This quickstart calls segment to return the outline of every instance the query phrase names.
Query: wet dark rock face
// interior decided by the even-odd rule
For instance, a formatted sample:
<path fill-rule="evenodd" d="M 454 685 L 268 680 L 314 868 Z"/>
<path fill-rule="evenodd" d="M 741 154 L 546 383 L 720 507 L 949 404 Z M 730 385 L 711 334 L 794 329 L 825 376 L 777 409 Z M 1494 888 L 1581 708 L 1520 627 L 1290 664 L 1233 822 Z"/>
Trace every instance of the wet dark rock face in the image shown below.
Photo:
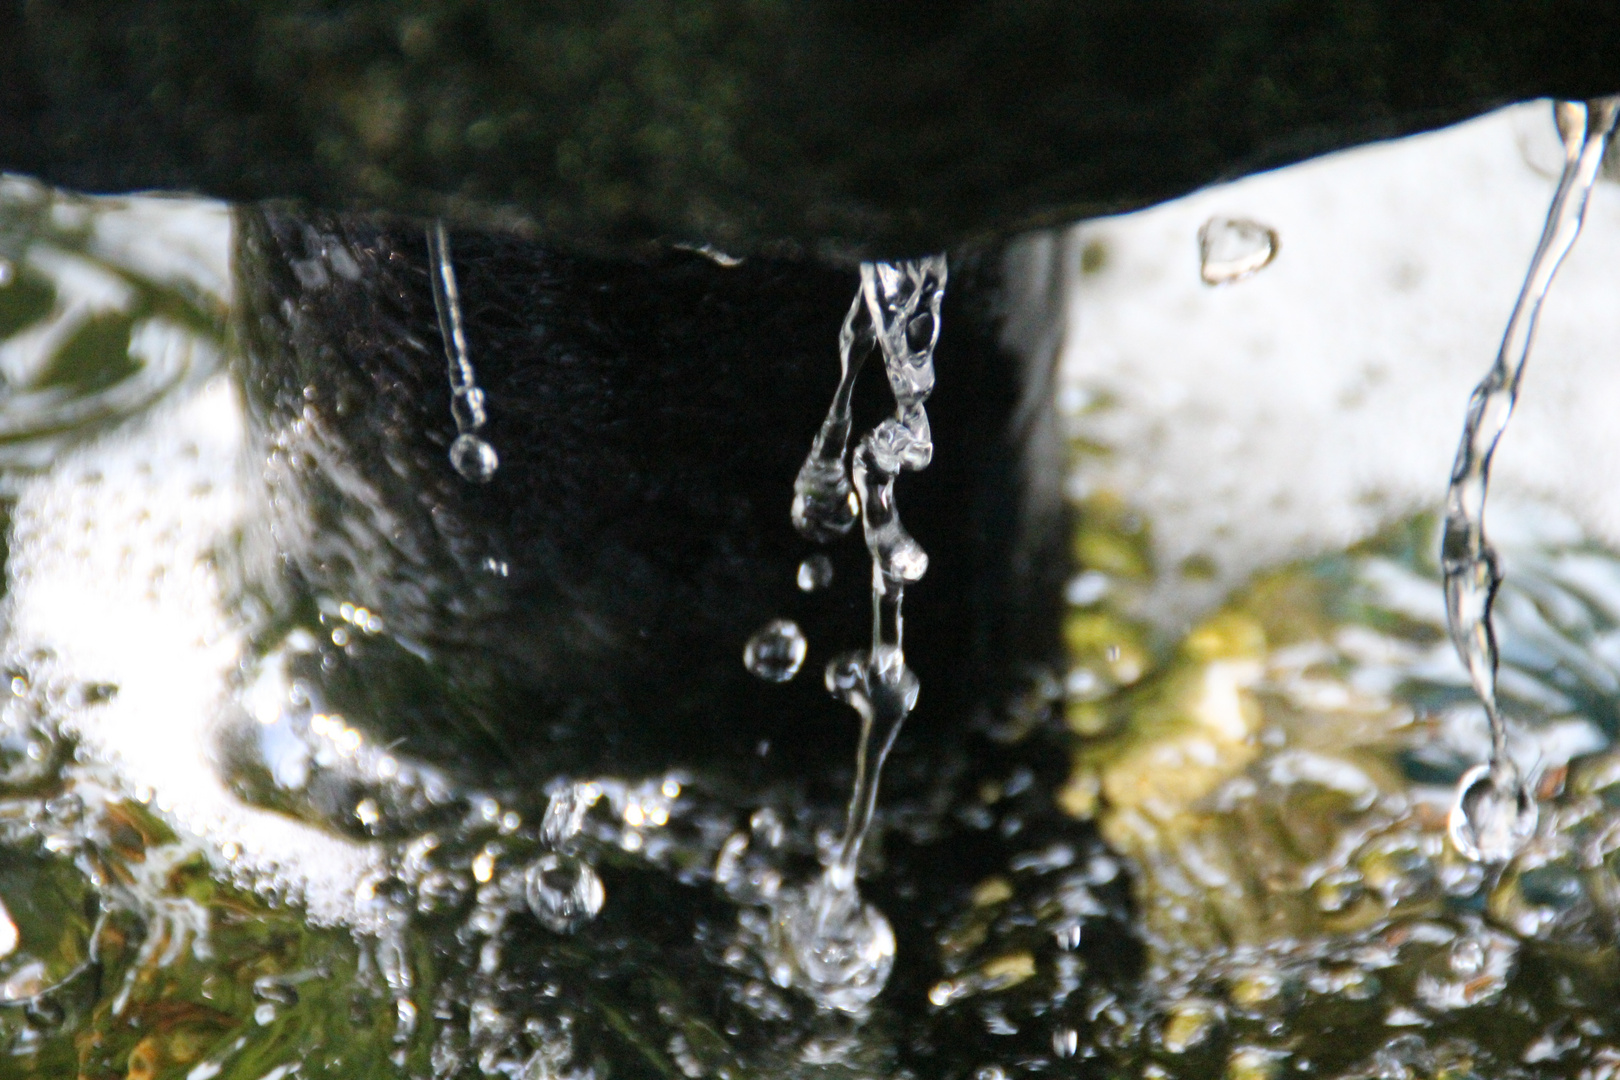
<path fill-rule="evenodd" d="M 487 487 L 462 480 L 446 454 L 455 432 L 421 229 L 380 220 L 266 208 L 240 211 L 238 241 L 242 379 L 265 470 L 261 517 L 280 561 L 262 590 L 355 603 L 382 617 L 386 632 L 356 638 L 320 680 L 345 713 L 379 728 L 377 735 L 478 781 L 521 782 L 561 771 L 717 764 L 736 777 L 844 774 L 853 748 L 854 715 L 826 697 L 820 670 L 834 654 L 862 646 L 870 628 L 869 565 L 857 532 L 828 549 L 837 571 L 832 588 L 806 596 L 794 583 L 798 561 L 815 550 L 789 524 L 793 478 L 837 383 L 837 331 L 857 284 L 853 274 L 807 263 L 761 259 L 730 268 L 685 250 L 599 261 L 496 234 L 458 233 L 453 238 L 473 361 L 489 407 L 484 434 L 500 453 L 501 468 Z M 1055 652 L 1054 584 L 1064 562 L 1036 549 L 1063 544 L 1056 520 L 1021 506 L 1019 459 L 1039 445 L 1010 431 L 1021 378 L 1016 354 L 1003 346 L 1005 254 L 996 251 L 955 260 L 937 361 L 941 381 L 929 409 L 940 444 L 932 468 L 899 481 L 901 513 L 932 556 L 927 578 L 907 595 L 907 655 L 923 682 L 923 702 L 898 753 L 923 775 L 961 752 L 975 716 L 1013 660 Z M 808 663 L 794 682 L 767 685 L 744 670 L 743 643 L 774 617 L 795 618 L 811 641 Z M 894 406 L 880 371 L 869 368 L 855 396 L 867 423 Z"/>
<path fill-rule="evenodd" d="M 1435 127 L 1514 100 L 1540 96 L 1590 97 L 1619 90 L 1620 11 L 1584 2 L 1342 0 L 1338 3 L 1024 0 L 1016 4 L 912 2 L 871 5 L 832 0 L 646 0 L 624 3 L 411 0 L 97 3 L 92 0 L 0 1 L 0 167 L 84 190 L 183 189 L 237 200 L 297 196 L 326 207 L 384 209 L 514 229 L 578 247 L 621 250 L 651 239 L 708 241 L 740 254 L 783 246 L 829 255 L 897 256 L 942 250 L 970 238 L 1144 205 L 1213 181 L 1369 140 Z"/>

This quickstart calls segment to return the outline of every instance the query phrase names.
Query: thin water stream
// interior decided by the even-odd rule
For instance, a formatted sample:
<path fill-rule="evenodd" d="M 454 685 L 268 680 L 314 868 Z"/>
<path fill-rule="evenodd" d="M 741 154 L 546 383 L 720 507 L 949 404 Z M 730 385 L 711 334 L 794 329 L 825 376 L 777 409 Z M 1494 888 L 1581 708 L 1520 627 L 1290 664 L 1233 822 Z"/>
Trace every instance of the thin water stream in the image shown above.
<path fill-rule="evenodd" d="M 1535 799 L 1508 753 L 1508 729 L 1497 699 L 1498 648 L 1491 620 L 1492 607 L 1502 577 L 1498 559 L 1484 532 L 1484 511 L 1492 459 L 1516 403 L 1542 305 L 1558 269 L 1579 235 L 1592 187 L 1596 180 L 1620 110 L 1620 97 L 1586 102 L 1559 102 L 1556 106 L 1557 126 L 1563 142 L 1565 162 L 1543 232 L 1494 363 L 1472 395 L 1447 494 L 1442 543 L 1442 561 L 1449 632 L 1487 714 L 1493 735 L 1490 760 L 1464 776 L 1451 819 L 1451 836 L 1461 851 L 1478 861 L 1506 861 L 1535 833 L 1537 812 Z"/>
<path fill-rule="evenodd" d="M 460 296 L 454 269 L 448 231 L 443 221 L 439 219 L 427 231 L 434 301 L 447 362 L 451 395 L 451 409 L 458 431 L 449 451 L 451 464 L 462 477 L 473 483 L 489 483 L 499 467 L 499 456 L 494 447 L 477 433 L 488 422 L 483 390 L 477 384 L 476 373 L 468 353 Z"/>
<path fill-rule="evenodd" d="M 847 532 L 858 517 L 872 565 L 871 648 L 838 656 L 824 673 L 828 691 L 860 716 L 854 783 L 843 833 L 828 854 L 820 879 L 779 905 L 776 981 L 801 988 L 824 1007 L 859 1013 L 882 989 L 894 962 L 894 935 L 883 913 L 861 900 L 855 883 L 862 847 L 871 827 L 884 761 L 918 697 L 919 681 L 906 664 L 903 643 L 904 587 L 923 578 L 928 556 L 901 524 L 893 488 L 900 472 L 926 469 L 934 453 L 925 403 L 934 386 L 933 354 L 941 329 L 941 307 L 948 274 L 944 255 L 901 263 L 862 263 L 860 287 L 847 315 L 839 339 L 841 377 L 829 412 L 795 481 L 792 521 L 805 537 L 824 542 Z M 853 389 L 866 355 L 877 345 L 897 408 L 861 440 L 847 463 Z"/>

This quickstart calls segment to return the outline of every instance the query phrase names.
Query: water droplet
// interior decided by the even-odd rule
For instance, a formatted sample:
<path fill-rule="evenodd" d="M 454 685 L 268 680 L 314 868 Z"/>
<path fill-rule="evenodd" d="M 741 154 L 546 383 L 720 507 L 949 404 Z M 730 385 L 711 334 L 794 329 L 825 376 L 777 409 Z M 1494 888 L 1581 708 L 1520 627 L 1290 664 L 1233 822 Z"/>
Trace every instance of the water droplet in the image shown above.
<path fill-rule="evenodd" d="M 15 273 L 13 263 L 9 260 L 0 257 L 0 289 L 10 285 L 15 277 Z"/>
<path fill-rule="evenodd" d="M 746 644 L 743 656 L 744 663 L 748 670 L 757 677 L 770 682 L 786 682 L 795 677 L 804 662 L 808 648 L 807 641 L 796 623 L 786 619 L 777 619 L 768 623 L 753 635 Z"/>
<path fill-rule="evenodd" d="M 1067 1027 L 1061 1027 L 1054 1030 L 1052 1037 L 1052 1045 L 1054 1053 L 1059 1057 L 1064 1058 L 1072 1057 L 1078 1052 L 1079 1044 L 1079 1038 L 1078 1033 L 1075 1029 Z"/>
<path fill-rule="evenodd" d="M 796 529 L 807 538 L 822 543 L 829 542 L 847 533 L 859 516 L 859 504 L 841 457 L 831 463 L 808 458 L 800 472 L 791 511 L 791 519 Z"/>
<path fill-rule="evenodd" d="M 1457 799 L 1448 817 L 1448 833 L 1456 849 L 1466 857 L 1477 862 L 1500 863 L 1511 859 L 1535 833 L 1538 819 L 1538 808 L 1533 796 L 1511 765 L 1497 770 L 1486 764 L 1471 768 L 1459 783 Z"/>
<path fill-rule="evenodd" d="M 1205 283 L 1215 285 L 1232 283 L 1253 275 L 1273 260 L 1279 248 L 1279 238 L 1276 230 L 1252 220 L 1221 217 L 1213 217 L 1198 230 L 1201 277 Z"/>
<path fill-rule="evenodd" d="M 797 584 L 801 591 L 808 593 L 824 589 L 831 585 L 834 578 L 834 568 L 832 562 L 826 555 L 818 553 L 805 558 L 799 565 L 796 577 Z"/>
<path fill-rule="evenodd" d="M 491 482 L 498 468 L 499 460 L 496 450 L 488 442 L 477 436 L 469 433 L 461 433 L 453 443 L 450 452 L 450 460 L 456 471 L 467 481 L 481 484 Z"/>
<path fill-rule="evenodd" d="M 605 893 L 600 879 L 592 867 L 577 856 L 549 851 L 530 865 L 525 876 L 525 896 L 530 909 L 541 923 L 557 933 L 570 933 L 599 913 L 605 900 Z"/>

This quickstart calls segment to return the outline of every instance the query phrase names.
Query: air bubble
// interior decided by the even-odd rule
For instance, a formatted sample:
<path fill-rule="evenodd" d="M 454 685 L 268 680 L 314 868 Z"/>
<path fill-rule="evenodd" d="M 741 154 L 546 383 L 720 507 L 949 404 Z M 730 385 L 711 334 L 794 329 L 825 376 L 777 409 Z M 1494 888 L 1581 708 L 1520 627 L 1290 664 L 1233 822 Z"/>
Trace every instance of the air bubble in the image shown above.
<path fill-rule="evenodd" d="M 766 624 L 749 639 L 744 650 L 743 661 L 750 673 L 765 681 L 781 683 L 791 680 L 799 671 L 807 655 L 807 641 L 797 624 L 791 620 L 777 619 Z"/>
<path fill-rule="evenodd" d="M 1253 275 L 1271 262 L 1279 249 L 1279 238 L 1275 229 L 1248 219 L 1216 217 L 1205 222 L 1198 232 L 1201 278 L 1207 284 L 1216 285 L 1233 283 Z"/>
<path fill-rule="evenodd" d="M 580 858 L 568 854 L 551 852 L 543 855 L 528 867 L 525 876 L 525 897 L 531 911 L 542 924 L 558 933 L 570 933 L 599 914 L 605 900 L 605 893 L 600 879 L 592 867 Z"/>

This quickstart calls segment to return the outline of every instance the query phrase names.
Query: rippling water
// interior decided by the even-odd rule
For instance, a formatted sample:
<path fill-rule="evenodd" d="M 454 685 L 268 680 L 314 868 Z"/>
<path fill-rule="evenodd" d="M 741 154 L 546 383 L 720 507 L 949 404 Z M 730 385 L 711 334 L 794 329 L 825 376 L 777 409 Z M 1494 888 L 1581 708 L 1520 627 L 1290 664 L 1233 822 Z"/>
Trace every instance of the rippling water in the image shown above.
<path fill-rule="evenodd" d="M 1446 637 L 1434 515 L 1413 512 L 1352 547 L 1265 568 L 1189 624 L 1163 619 L 1153 520 L 1106 488 L 1083 491 L 1064 626 L 1069 668 L 1034 672 L 986 724 L 986 752 L 936 783 L 885 800 L 863 890 L 888 915 L 897 939 L 895 976 L 866 1015 L 829 1014 L 771 981 L 772 900 L 813 874 L 843 812 L 791 788 L 752 793 L 689 773 L 545 778 L 538 808 L 507 806 L 365 738 L 363 722 L 329 711 L 319 689 L 322 657 L 354 636 L 388 634 L 378 615 L 335 599 L 269 651 L 256 651 L 219 597 L 240 543 L 241 408 L 222 364 L 228 349 L 228 217 L 220 206 L 163 200 L 84 201 L 11 180 L 0 185 L 0 446 L 7 539 L 6 678 L 0 754 L 0 1075 L 269 1080 L 319 1076 L 1017 1077 L 1608 1077 L 1620 1074 L 1620 864 L 1620 559 L 1555 510 L 1526 500 L 1491 511 L 1509 577 L 1497 606 L 1513 752 L 1543 803 L 1539 835 L 1500 873 L 1459 858 L 1445 838 L 1455 781 L 1489 751 L 1488 725 Z M 248 719 L 220 748 L 210 721 L 227 707 Z"/>

